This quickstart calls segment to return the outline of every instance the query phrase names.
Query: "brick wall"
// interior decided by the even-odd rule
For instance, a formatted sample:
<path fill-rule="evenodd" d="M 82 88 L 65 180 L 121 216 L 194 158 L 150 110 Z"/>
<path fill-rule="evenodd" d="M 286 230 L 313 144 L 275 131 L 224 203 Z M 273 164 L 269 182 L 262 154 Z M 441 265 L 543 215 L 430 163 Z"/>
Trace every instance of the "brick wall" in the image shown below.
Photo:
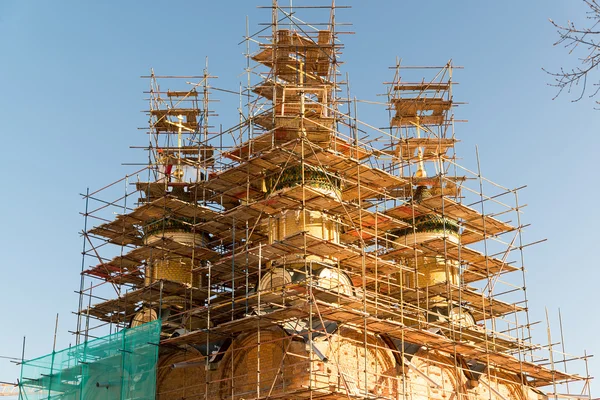
<path fill-rule="evenodd" d="M 365 335 L 359 330 L 343 327 L 328 338 L 324 335 L 314 339 L 314 344 L 327 360 L 318 359 L 314 353 L 312 361 L 306 344 L 301 340 L 293 340 L 279 327 L 240 334 L 227 350 L 221 362 L 206 371 L 204 365 L 178 369 L 171 369 L 172 364 L 200 357 L 195 351 L 165 353 L 160 355 L 157 380 L 159 400 L 206 399 L 248 400 L 258 398 L 298 399 L 311 398 L 315 398 L 332 400 L 354 398 L 430 400 L 539 400 L 538 394 L 531 389 L 521 386 L 518 377 L 492 370 L 486 371 L 476 380 L 470 379 L 456 363 L 452 356 L 422 348 L 413 357 L 406 357 L 410 364 L 398 365 L 392 352 L 382 340 L 374 335 Z"/>
<path fill-rule="evenodd" d="M 173 363 L 174 364 L 196 359 L 203 356 L 198 352 L 194 351 L 181 351 L 179 352 L 169 352 L 160 355 L 157 371 L 157 400 L 172 400 L 205 398 L 206 387 L 205 383 L 206 379 L 205 365 L 199 365 L 191 367 L 181 368 L 172 368 Z"/>

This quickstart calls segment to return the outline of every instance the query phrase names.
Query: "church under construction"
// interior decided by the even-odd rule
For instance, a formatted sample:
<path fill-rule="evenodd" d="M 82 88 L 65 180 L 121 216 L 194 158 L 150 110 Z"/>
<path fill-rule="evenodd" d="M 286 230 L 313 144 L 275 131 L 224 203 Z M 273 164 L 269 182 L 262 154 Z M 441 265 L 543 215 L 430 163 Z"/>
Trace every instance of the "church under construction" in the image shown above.
<path fill-rule="evenodd" d="M 457 163 L 453 91 L 454 63 L 443 61 L 439 67 L 408 67 L 392 58 L 383 101 L 374 105 L 390 115 L 385 128 L 357 117 L 359 101 L 351 97 L 341 67 L 343 25 L 336 24 L 336 6 L 282 5 L 275 0 L 263 9 L 270 25 L 255 35 L 246 35 L 248 85 L 240 93 L 240 119 L 221 128 L 212 106 L 220 91 L 207 68 L 198 76 L 149 76 L 147 165 L 104 188 L 86 193 L 83 259 L 75 346 L 24 362 L 18 388 L 22 399 L 246 399 L 470 399 L 527 400 L 553 398 L 591 399 L 586 356 L 567 356 L 559 344 L 533 344 L 525 284 L 521 210 L 518 191 L 494 183 Z M 321 16 L 321 23 L 303 21 L 302 13 Z"/>

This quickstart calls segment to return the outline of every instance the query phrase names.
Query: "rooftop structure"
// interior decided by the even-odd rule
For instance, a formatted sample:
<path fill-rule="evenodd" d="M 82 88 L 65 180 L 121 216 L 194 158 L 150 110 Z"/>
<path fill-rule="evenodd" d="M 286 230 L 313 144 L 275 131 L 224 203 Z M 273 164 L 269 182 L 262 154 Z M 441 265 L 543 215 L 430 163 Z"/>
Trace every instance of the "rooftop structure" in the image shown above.
<path fill-rule="evenodd" d="M 180 77 L 149 75 L 148 166 L 98 191 L 87 193 L 85 241 L 75 348 L 23 363 L 22 398 L 282 399 L 314 398 L 331 399 L 499 399 L 590 398 L 588 376 L 568 373 L 567 360 L 586 362 L 586 358 L 560 354 L 555 347 L 532 344 L 525 286 L 521 212 L 517 189 L 506 189 L 459 165 L 455 155 L 453 75 L 456 68 L 451 60 L 439 67 L 392 66 L 383 106 L 389 111 L 389 125 L 381 129 L 359 119 L 357 101 L 350 97 L 340 66 L 343 47 L 335 16 L 336 6 L 283 6 L 273 0 L 269 36 L 247 35 L 248 86 L 241 94 L 240 120 L 228 128 L 216 128 L 211 104 L 217 87 L 207 69 L 201 75 Z M 297 16 L 304 11 L 324 15 L 327 22 L 306 23 Z M 107 200 L 102 196 L 119 185 L 127 188 L 121 197 Z"/>

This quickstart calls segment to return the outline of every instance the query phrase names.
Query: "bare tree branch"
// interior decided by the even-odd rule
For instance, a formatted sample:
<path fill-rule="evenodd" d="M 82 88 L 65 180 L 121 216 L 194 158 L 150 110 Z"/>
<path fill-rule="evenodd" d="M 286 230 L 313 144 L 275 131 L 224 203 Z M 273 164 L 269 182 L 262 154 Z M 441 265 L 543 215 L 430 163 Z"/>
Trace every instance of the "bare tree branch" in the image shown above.
<path fill-rule="evenodd" d="M 583 0 L 588 9 L 586 18 L 589 20 L 589 27 L 581 27 L 577 26 L 569 20 L 566 25 L 561 25 L 551 20 L 550 21 L 557 30 L 559 38 L 554 44 L 554 46 L 562 45 L 569 50 L 567 54 L 580 54 L 577 58 L 581 65 L 570 69 L 561 68 L 559 72 L 551 72 L 545 69 L 543 70 L 555 79 L 550 85 L 559 88 L 554 100 L 566 89 L 569 94 L 575 87 L 579 87 L 579 96 L 572 101 L 580 101 L 587 92 L 590 98 L 596 96 L 600 90 L 600 81 L 593 82 L 594 90 L 589 90 L 588 85 L 588 78 L 592 79 L 589 75 L 593 70 L 598 69 L 600 62 L 600 5 L 597 0 Z"/>

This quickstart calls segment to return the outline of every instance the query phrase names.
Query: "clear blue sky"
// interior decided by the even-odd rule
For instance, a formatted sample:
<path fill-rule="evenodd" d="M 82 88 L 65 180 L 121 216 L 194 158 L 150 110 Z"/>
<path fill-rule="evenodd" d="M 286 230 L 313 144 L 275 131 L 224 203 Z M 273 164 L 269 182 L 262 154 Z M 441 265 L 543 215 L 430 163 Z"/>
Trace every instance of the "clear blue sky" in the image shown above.
<path fill-rule="evenodd" d="M 135 128 L 146 125 L 144 94 L 149 82 L 139 78 L 153 68 L 160 74 L 200 74 L 208 55 L 212 74 L 220 76 L 216 86 L 236 90 L 243 78 L 244 47 L 237 45 L 244 35 L 246 14 L 253 32 L 270 19 L 269 10 L 257 10 L 251 1 L 165 1 L 145 2 L 57 0 L 47 1 L 4 0 L 0 2 L 0 101 L 4 176 L 0 207 L 1 278 L 0 301 L 5 311 L 0 323 L 0 355 L 20 357 L 22 336 L 27 335 L 26 358 L 45 354 L 51 350 L 55 315 L 60 312 L 58 348 L 73 342 L 68 330 L 74 329 L 79 281 L 83 200 L 78 196 L 88 187 L 96 189 L 134 170 L 120 163 L 144 161 L 144 154 L 127 146 L 146 144 L 146 136 Z M 529 186 L 521 194 L 521 201 L 528 204 L 524 217 L 527 242 L 547 237 L 549 242 L 526 249 L 531 320 L 543 320 L 545 305 L 554 316 L 561 307 L 568 352 L 579 354 L 585 349 L 600 356 L 600 342 L 596 336 L 600 326 L 592 297 L 600 279 L 596 225 L 600 222 L 593 204 L 600 192 L 596 177 L 600 114 L 587 99 L 575 104 L 567 94 L 553 101 L 555 90 L 545 84 L 550 80 L 540 68 L 556 69 L 575 62 L 564 49 L 551 46 L 557 37 L 547 18 L 582 20 L 585 9 L 580 0 L 472 1 L 373 0 L 348 2 L 354 9 L 339 11 L 338 21 L 353 23 L 356 34 L 342 37 L 346 44 L 343 71 L 349 73 L 353 95 L 367 100 L 381 100 L 375 94 L 386 92 L 382 82 L 392 79 L 390 67 L 398 56 L 411 65 L 441 65 L 451 58 L 465 69 L 456 73 L 455 100 L 469 103 L 456 109 L 456 118 L 470 121 L 457 127 L 458 152 L 467 166 L 473 167 L 477 143 L 485 176 L 508 187 Z M 212 122 L 226 126 L 235 124 L 238 99 L 218 94 L 221 101 L 215 107 L 220 117 Z M 0 358 L 0 380 L 14 381 L 19 370 Z M 545 341 L 545 328 L 538 324 L 535 337 Z M 592 374 L 600 372 L 600 361 L 591 361 Z M 359 118 L 369 120 L 369 111 L 359 112 Z"/>

